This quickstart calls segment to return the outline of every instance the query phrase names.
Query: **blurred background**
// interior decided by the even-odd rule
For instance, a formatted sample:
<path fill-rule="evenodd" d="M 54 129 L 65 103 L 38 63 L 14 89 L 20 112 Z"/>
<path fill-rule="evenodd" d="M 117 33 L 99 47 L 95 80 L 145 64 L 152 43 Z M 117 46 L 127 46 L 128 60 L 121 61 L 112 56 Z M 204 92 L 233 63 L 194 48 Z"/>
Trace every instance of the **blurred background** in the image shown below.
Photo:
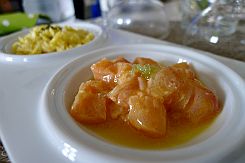
<path fill-rule="evenodd" d="M 184 45 L 211 52 L 215 54 L 233 58 L 238 60 L 245 61 L 245 0 L 0 0 L 0 36 L 4 36 L 10 33 L 39 24 L 48 23 L 56 23 L 65 22 L 73 20 L 81 20 L 97 24 L 105 28 L 121 29 L 132 32 L 175 43 Z"/>
<path fill-rule="evenodd" d="M 101 10 L 105 9 L 107 5 L 107 3 L 110 4 L 114 3 L 120 0 L 51 0 L 53 1 L 47 0 L 0 0 L 0 14 L 10 13 L 17 12 L 24 12 L 31 13 L 46 14 L 52 17 L 54 22 L 55 21 L 61 21 L 70 17 L 74 15 L 74 13 L 76 17 L 80 19 L 86 19 L 101 16 Z M 169 1 L 167 0 L 160 0 L 163 2 Z M 66 9 L 64 10 L 60 10 L 64 8 Z M 66 12 L 62 14 L 61 13 L 61 12 Z M 102 8 L 100 7 L 103 6 Z"/>

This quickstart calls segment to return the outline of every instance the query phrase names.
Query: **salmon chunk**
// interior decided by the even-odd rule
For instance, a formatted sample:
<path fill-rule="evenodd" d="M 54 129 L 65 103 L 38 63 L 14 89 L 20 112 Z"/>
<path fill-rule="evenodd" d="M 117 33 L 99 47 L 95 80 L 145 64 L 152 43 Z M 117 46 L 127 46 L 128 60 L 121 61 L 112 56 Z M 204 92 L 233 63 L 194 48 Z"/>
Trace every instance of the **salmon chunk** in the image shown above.
<path fill-rule="evenodd" d="M 173 94 L 165 100 L 165 104 L 168 109 L 169 113 L 168 111 L 170 117 L 177 120 L 177 119 L 182 120 L 184 119 L 189 121 L 193 123 L 194 125 L 212 118 L 218 114 L 221 110 L 217 99 L 214 93 L 205 87 L 197 80 L 188 80 Z"/>
<path fill-rule="evenodd" d="M 121 84 L 116 86 L 113 90 L 108 93 L 108 98 L 115 102 L 117 104 L 123 107 L 129 108 L 128 107 L 128 101 L 130 96 L 136 95 L 139 89 L 138 79 L 136 78 L 132 78 L 134 79 L 125 82 Z"/>
<path fill-rule="evenodd" d="M 208 119 L 212 118 L 218 114 L 220 111 L 221 113 L 221 108 L 219 107 L 219 103 L 217 98 L 213 92 L 205 87 L 205 86 L 201 84 L 201 82 L 197 80 L 193 80 L 191 84 L 193 88 L 193 97 L 191 103 L 187 106 L 186 110 L 188 117 L 193 123 L 197 123 L 208 120 Z"/>
<path fill-rule="evenodd" d="M 115 66 L 113 66 L 113 62 L 105 58 L 101 60 L 91 66 L 91 69 L 95 80 L 101 80 L 109 83 L 113 83 L 114 81 L 114 75 L 116 74 L 117 70 Z"/>
<path fill-rule="evenodd" d="M 165 108 L 162 102 L 157 99 L 150 96 L 144 95 L 138 95 L 134 96 L 131 96 L 129 99 L 130 110 L 128 116 L 129 123 L 135 128 L 140 131 L 144 133 L 146 135 L 153 137 L 160 137 L 165 135 L 166 129 L 166 113 Z"/>
<path fill-rule="evenodd" d="M 123 73 L 128 72 L 130 71 L 132 67 L 130 63 L 126 62 L 128 61 L 121 58 L 116 59 L 118 60 L 111 61 L 107 59 L 103 59 L 96 63 L 91 66 L 91 69 L 93 73 L 95 81 L 96 80 L 101 80 L 110 84 L 112 87 L 116 85 L 118 81 L 118 79 Z"/>
<path fill-rule="evenodd" d="M 71 108 L 70 112 L 71 114 L 77 121 L 85 123 L 98 123 L 102 122 L 106 120 L 106 95 L 110 90 L 109 86 L 104 82 L 103 81 L 95 80 L 88 80 L 90 81 L 85 82 L 80 85 L 78 93 L 76 96 Z"/>
<path fill-rule="evenodd" d="M 179 91 L 178 88 L 182 86 L 185 81 L 191 79 L 195 79 L 196 77 L 195 73 L 194 72 L 187 63 L 184 62 L 182 63 L 175 64 L 169 67 L 165 67 L 161 68 L 161 70 L 157 72 L 155 76 L 152 77 L 148 82 L 148 93 L 153 96 L 164 100 L 164 98 L 168 98 L 168 96 L 172 94 L 176 91 Z"/>
<path fill-rule="evenodd" d="M 102 81 L 98 80 L 90 80 L 86 82 L 85 82 L 80 85 L 79 90 L 83 90 L 87 92 L 94 93 L 100 93 L 104 94 L 108 93 L 111 89 L 108 85 L 108 84 Z"/>
<path fill-rule="evenodd" d="M 133 62 L 133 64 L 138 64 L 143 65 L 148 64 L 153 65 L 160 66 L 159 63 L 149 58 L 139 57 L 135 58 L 135 60 Z"/>
<path fill-rule="evenodd" d="M 171 94 L 177 90 L 181 83 L 180 82 L 175 74 L 170 68 L 165 68 L 165 67 L 158 71 L 153 77 L 149 79 L 148 84 L 148 93 L 152 96 L 163 100 Z"/>
<path fill-rule="evenodd" d="M 107 111 L 110 116 L 110 118 L 115 119 L 121 118 L 121 119 L 125 120 L 126 115 L 127 117 L 128 111 L 128 107 L 124 107 L 113 102 L 114 101 L 111 101 L 107 102 Z"/>
<path fill-rule="evenodd" d="M 79 122 L 84 123 L 89 123 L 91 124 L 104 122 L 106 119 L 106 99 L 105 97 L 98 94 L 95 94 L 83 91 L 82 89 L 81 91 L 79 91 L 75 98 L 74 102 L 72 105 L 70 112 L 73 118 Z"/>
<path fill-rule="evenodd" d="M 113 63 L 118 63 L 120 62 L 123 63 L 131 63 L 129 61 L 124 58 L 120 56 L 115 59 L 113 61 L 112 59 Z"/>
<path fill-rule="evenodd" d="M 131 73 L 132 65 L 129 63 L 125 63 L 119 62 L 121 63 L 116 63 L 115 65 L 117 68 L 117 72 L 114 77 L 114 82 L 117 82 L 115 83 L 120 84 L 132 79 L 133 77 L 133 75 Z"/>
<path fill-rule="evenodd" d="M 197 78 L 196 73 L 192 69 L 188 63 L 184 62 L 180 63 L 178 63 L 173 65 L 169 67 L 175 74 L 178 78 L 178 79 L 182 81 L 188 79 L 193 79 Z"/>

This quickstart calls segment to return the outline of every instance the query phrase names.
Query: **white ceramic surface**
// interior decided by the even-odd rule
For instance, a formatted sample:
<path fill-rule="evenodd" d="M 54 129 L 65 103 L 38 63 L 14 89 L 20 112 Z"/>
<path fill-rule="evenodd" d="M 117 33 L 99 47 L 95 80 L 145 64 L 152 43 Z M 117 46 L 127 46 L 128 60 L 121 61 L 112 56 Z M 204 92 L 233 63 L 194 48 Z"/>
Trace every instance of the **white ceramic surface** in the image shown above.
<path fill-rule="evenodd" d="M 17 55 L 12 52 L 11 48 L 13 43 L 16 42 L 19 37 L 23 37 L 24 36 L 28 33 L 30 29 L 26 29 L 19 32 L 14 33 L 0 40 L 0 59 L 2 60 L 18 62 L 37 62 L 44 61 L 52 59 L 56 59 L 62 57 L 70 57 L 67 55 L 79 56 L 80 53 L 82 53 L 90 51 L 101 46 L 106 38 L 105 34 L 102 28 L 96 25 L 87 23 L 72 23 L 68 24 L 59 24 L 57 25 L 63 26 L 67 25 L 72 27 L 76 29 L 81 28 L 91 32 L 94 33 L 95 37 L 92 41 L 84 45 L 79 46 L 62 52 L 54 52 L 42 54 L 28 55 Z"/>
<path fill-rule="evenodd" d="M 57 150 L 61 150 L 65 157 L 76 162 L 169 162 L 186 162 L 190 163 L 201 162 L 217 162 L 223 160 L 234 151 L 243 143 L 245 136 L 245 105 L 245 88 L 244 81 L 233 71 L 224 65 L 211 58 L 192 51 L 170 46 L 158 45 L 133 45 L 112 47 L 96 51 L 76 59 L 59 70 L 50 80 L 43 92 L 40 103 L 40 118 L 42 122 L 42 129 L 50 141 Z M 89 69 L 90 65 L 103 57 L 114 58 L 117 56 L 123 56 L 131 61 L 138 56 L 149 57 L 161 62 L 169 64 L 186 61 L 190 63 L 198 73 L 201 80 L 210 88 L 216 92 L 223 106 L 222 112 L 211 128 L 189 142 L 170 150 L 144 151 L 117 146 L 106 142 L 91 135 L 79 127 L 69 115 L 67 111 L 75 95 L 80 83 L 91 78 L 91 73 Z"/>

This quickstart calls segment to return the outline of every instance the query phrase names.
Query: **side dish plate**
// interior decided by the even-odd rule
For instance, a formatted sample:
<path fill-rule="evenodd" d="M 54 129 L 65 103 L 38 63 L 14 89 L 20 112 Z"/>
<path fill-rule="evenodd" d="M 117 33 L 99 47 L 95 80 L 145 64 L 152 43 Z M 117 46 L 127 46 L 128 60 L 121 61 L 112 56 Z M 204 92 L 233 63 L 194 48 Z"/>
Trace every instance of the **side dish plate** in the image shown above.
<path fill-rule="evenodd" d="M 25 29 L 19 32 L 14 33 L 8 36 L 7 36 L 0 40 L 0 58 L 1 60 L 17 62 L 39 62 L 45 60 L 49 60 L 56 59 L 62 57 L 78 56 L 79 54 L 90 51 L 101 46 L 106 38 L 105 33 L 101 27 L 93 24 L 85 23 L 73 23 L 69 24 L 57 24 L 60 26 L 64 26 L 66 25 L 76 29 L 81 28 L 93 33 L 95 37 L 93 40 L 86 44 L 64 51 L 60 52 L 56 52 L 41 54 L 29 55 L 25 55 L 13 54 L 12 49 L 11 51 L 12 45 L 19 37 L 23 37 L 24 36 L 28 33 L 30 29 Z"/>

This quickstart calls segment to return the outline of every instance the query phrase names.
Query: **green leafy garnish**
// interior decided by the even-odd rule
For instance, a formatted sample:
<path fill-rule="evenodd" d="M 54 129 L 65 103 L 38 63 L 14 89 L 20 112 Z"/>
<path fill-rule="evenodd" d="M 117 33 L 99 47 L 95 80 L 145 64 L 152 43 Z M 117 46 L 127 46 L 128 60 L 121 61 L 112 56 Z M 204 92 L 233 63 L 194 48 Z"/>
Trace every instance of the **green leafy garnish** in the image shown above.
<path fill-rule="evenodd" d="M 148 79 L 159 70 L 159 67 L 155 65 L 145 64 L 146 65 L 134 64 L 133 65 L 131 72 L 133 74 L 138 73 L 142 74 L 140 75 L 146 79 Z"/>

